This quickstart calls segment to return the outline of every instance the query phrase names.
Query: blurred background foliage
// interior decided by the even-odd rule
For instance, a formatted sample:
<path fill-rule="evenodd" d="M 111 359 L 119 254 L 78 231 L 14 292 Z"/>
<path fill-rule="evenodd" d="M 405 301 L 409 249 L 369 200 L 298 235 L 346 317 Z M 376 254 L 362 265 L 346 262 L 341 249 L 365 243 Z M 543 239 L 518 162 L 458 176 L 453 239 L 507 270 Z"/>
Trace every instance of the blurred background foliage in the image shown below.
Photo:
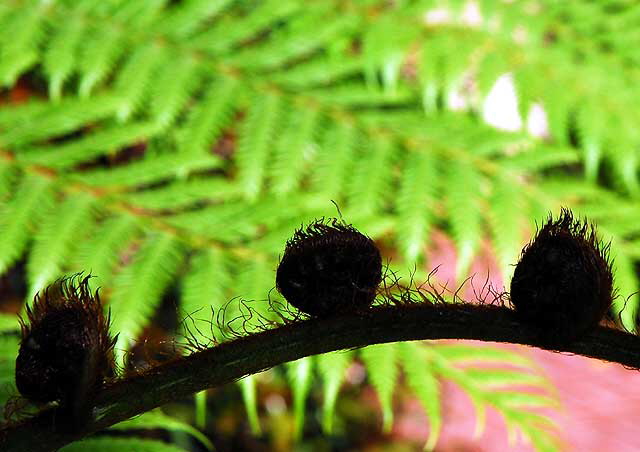
<path fill-rule="evenodd" d="M 172 342 L 183 333 L 187 315 L 199 340 L 222 339 L 226 331 L 210 319 L 225 305 L 228 319 L 238 315 L 242 304 L 228 301 L 239 296 L 267 318 L 276 318 L 266 302 L 286 239 L 303 223 L 322 216 L 336 216 L 335 199 L 345 219 L 376 240 L 393 271 L 422 281 L 439 262 L 428 258 L 433 237 L 443 233 L 456 247 L 452 287 L 463 281 L 485 245 L 497 263 L 493 277 L 508 282 L 520 250 L 540 220 L 563 205 L 596 222 L 614 257 L 618 296 L 611 319 L 635 330 L 638 280 L 635 264 L 640 252 L 638 85 L 638 29 L 640 6 L 625 0 L 470 0 L 316 0 L 2 0 L 0 7 L 0 271 L 2 278 L 0 329 L 2 401 L 13 395 L 13 364 L 17 351 L 17 314 L 36 292 L 64 274 L 90 270 L 111 312 L 121 366 L 141 369 L 176 352 Z M 443 425 L 442 383 L 451 380 L 468 395 L 476 412 L 476 435 L 481 435 L 487 406 L 501 414 L 514 443 L 549 452 L 564 447 L 556 425 L 544 411 L 558 406 L 551 385 L 528 357 L 508 349 L 462 343 L 410 343 L 310 357 L 195 397 L 195 401 L 172 405 L 116 426 L 111 433 L 71 446 L 64 450 L 209 450 L 290 450 L 295 443 L 298 450 L 413 450 L 417 443 L 401 438 L 393 427 L 398 400 L 410 396 L 426 411 L 429 431 L 426 449 L 450 450 L 437 436 Z"/>

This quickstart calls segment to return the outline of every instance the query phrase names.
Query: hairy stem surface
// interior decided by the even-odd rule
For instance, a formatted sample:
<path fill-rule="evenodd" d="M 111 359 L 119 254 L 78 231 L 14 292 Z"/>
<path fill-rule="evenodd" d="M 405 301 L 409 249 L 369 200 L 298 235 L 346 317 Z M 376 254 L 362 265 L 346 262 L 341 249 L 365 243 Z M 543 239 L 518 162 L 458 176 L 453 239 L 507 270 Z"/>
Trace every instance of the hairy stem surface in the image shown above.
<path fill-rule="evenodd" d="M 579 340 L 566 344 L 550 344 L 537 332 L 520 323 L 512 310 L 504 307 L 463 304 L 425 304 L 377 307 L 361 313 L 323 319 L 311 319 L 243 337 L 156 367 L 142 374 L 119 381 L 102 390 L 92 402 L 94 417 L 74 431 L 63 431 L 55 426 L 56 408 L 47 409 L 35 416 L 5 427 L 0 433 L 0 449 L 6 451 L 43 451 L 56 450 L 64 445 L 149 410 L 208 388 L 222 385 L 286 362 L 317 354 L 387 342 L 432 339 L 468 339 L 523 344 L 545 349 L 572 353 L 618 363 L 631 368 L 640 369 L 640 336 L 601 326 Z"/>

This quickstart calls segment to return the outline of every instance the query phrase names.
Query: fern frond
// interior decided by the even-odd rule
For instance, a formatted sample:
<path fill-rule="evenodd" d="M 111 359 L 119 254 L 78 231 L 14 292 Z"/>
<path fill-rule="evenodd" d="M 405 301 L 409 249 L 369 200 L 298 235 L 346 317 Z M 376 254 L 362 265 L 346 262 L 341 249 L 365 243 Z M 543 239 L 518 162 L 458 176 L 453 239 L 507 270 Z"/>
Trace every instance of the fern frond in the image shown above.
<path fill-rule="evenodd" d="M 43 34 L 42 24 L 51 4 L 47 2 L 35 2 L 31 7 L 23 8 L 15 8 L 4 17 L 0 34 L 0 85 L 11 86 L 19 76 L 23 72 L 37 61 L 37 46 Z"/>
<path fill-rule="evenodd" d="M 12 110 L 12 115 L 7 114 L 4 121 L 0 121 L 0 146 L 7 149 L 24 146 L 40 140 L 58 137 L 73 132 L 82 127 L 87 123 L 112 116 L 121 102 L 120 98 L 112 94 L 102 94 L 86 100 L 72 99 L 62 101 L 56 104 L 43 105 L 37 102 L 17 108 L 17 115 Z"/>
<path fill-rule="evenodd" d="M 429 234 L 429 229 L 433 221 L 435 203 L 439 189 L 437 162 L 432 152 L 413 152 L 407 156 L 400 178 L 400 187 L 396 202 L 396 207 L 398 218 L 398 230 L 402 231 L 397 234 L 399 246 L 407 262 L 415 262 L 423 256 Z"/>
<path fill-rule="evenodd" d="M 27 280 L 29 284 L 29 291 L 27 299 L 31 299 L 35 294 L 57 278 L 62 275 L 63 267 L 73 252 L 73 248 L 82 236 L 93 227 L 93 199 L 83 194 L 76 194 L 69 197 L 51 208 L 42 218 L 37 231 L 27 264 Z"/>
<path fill-rule="evenodd" d="M 481 176 L 469 162 L 448 162 L 449 167 L 447 173 L 448 188 L 446 186 L 447 198 L 446 199 L 452 236 L 455 242 L 458 253 L 456 268 L 456 274 L 458 279 L 465 275 L 477 250 L 482 232 L 481 214 L 479 204 L 479 195 L 482 191 L 481 185 L 482 181 Z"/>
<path fill-rule="evenodd" d="M 129 204 L 149 210 L 161 210 L 176 209 L 199 203 L 218 201 L 230 201 L 241 197 L 241 189 L 228 180 L 219 178 L 198 178 L 194 177 L 186 180 L 179 180 L 162 187 L 130 192 L 122 195 L 122 199 Z"/>
<path fill-rule="evenodd" d="M 395 143 L 390 140 L 383 139 L 370 143 L 370 147 L 361 150 L 358 162 L 354 169 L 348 189 L 348 202 L 350 207 L 357 208 L 359 214 L 364 217 L 373 215 L 380 212 L 390 197 L 393 172 L 393 161 L 397 151 Z"/>
<path fill-rule="evenodd" d="M 172 237 L 165 234 L 152 234 L 146 236 L 130 264 L 124 267 L 114 280 L 113 285 L 113 291 L 108 305 L 111 311 L 112 329 L 119 332 L 116 349 L 122 360 L 122 353 L 137 336 L 150 317 L 161 300 L 161 296 L 173 279 L 183 257 L 183 247 Z"/>
<path fill-rule="evenodd" d="M 195 59 L 188 56 L 187 57 L 166 52 L 164 59 L 165 64 L 158 64 L 150 91 L 150 104 L 149 112 L 152 116 L 154 121 L 161 127 L 168 127 L 184 106 L 187 101 L 192 90 L 197 87 L 198 77 L 198 65 Z"/>
<path fill-rule="evenodd" d="M 120 99 L 117 109 L 117 116 L 120 121 L 124 121 L 130 118 L 133 113 L 135 113 L 140 106 L 144 96 L 148 90 L 152 75 L 159 64 L 165 57 L 163 50 L 153 42 L 148 45 L 137 47 L 135 51 L 130 54 L 119 73 L 115 83 L 115 90 Z"/>
<path fill-rule="evenodd" d="M 219 326 L 213 317 L 224 307 L 228 300 L 227 294 L 231 287 L 231 272 L 229 266 L 228 258 L 222 250 L 216 249 L 207 249 L 191 257 L 189 269 L 186 273 L 181 285 L 180 317 L 183 333 L 188 335 L 206 344 L 212 339 L 219 340 L 223 338 Z"/>
<path fill-rule="evenodd" d="M 298 110 L 294 107 L 289 110 L 287 125 L 281 133 L 274 147 L 274 154 L 271 167 L 271 190 L 276 194 L 282 195 L 290 192 L 297 188 L 298 183 L 303 176 L 305 164 L 314 152 L 314 135 L 317 125 L 319 113 L 315 110 L 307 108 Z"/>
<path fill-rule="evenodd" d="M 76 62 L 79 47 L 87 23 L 82 19 L 83 10 L 89 6 L 89 2 L 85 1 L 79 1 L 73 13 L 68 16 L 64 24 L 55 24 L 51 39 L 44 53 L 43 60 L 44 71 L 49 80 L 49 96 L 54 101 L 59 100 L 62 95 L 63 85 L 72 72 Z"/>
<path fill-rule="evenodd" d="M 132 216 L 126 214 L 107 218 L 95 227 L 89 239 L 82 241 L 71 261 L 72 263 L 70 270 L 74 272 L 88 272 L 97 277 L 89 279 L 89 283 L 94 290 L 100 287 L 111 287 L 114 277 L 114 273 L 122 259 L 122 255 L 136 240 L 140 233 L 140 227 Z"/>
<path fill-rule="evenodd" d="M 110 427 L 110 430 L 127 430 L 150 429 L 150 430 L 159 429 L 166 430 L 172 432 L 183 432 L 192 436 L 205 446 L 207 450 L 213 451 L 215 448 L 209 439 L 197 429 L 186 423 L 178 419 L 163 413 L 161 410 L 157 409 L 142 414 L 133 418 Z"/>
<path fill-rule="evenodd" d="M 92 134 L 88 134 L 79 139 L 62 144 L 28 147 L 18 153 L 16 157 L 20 162 L 47 166 L 53 168 L 63 168 L 73 166 L 79 163 L 91 161 L 102 155 L 111 153 L 120 148 L 140 142 L 151 136 L 158 130 L 158 126 L 154 123 L 143 122 L 126 124 L 102 129 Z"/>
<path fill-rule="evenodd" d="M 111 169 L 101 169 L 76 173 L 74 177 L 86 184 L 92 186 L 99 186 L 113 190 L 121 190 L 130 187 L 141 186 L 168 179 L 183 178 L 192 172 L 218 168 L 221 164 L 221 159 L 210 155 L 190 156 L 179 154 L 164 154 Z"/>
<path fill-rule="evenodd" d="M 236 80 L 229 77 L 221 77 L 220 79 L 210 82 L 202 99 L 191 111 L 181 131 L 180 148 L 183 152 L 204 153 L 209 151 L 215 141 L 220 135 L 223 128 L 231 118 L 235 103 L 235 98 L 239 88 Z"/>
<path fill-rule="evenodd" d="M 434 374 L 435 369 L 431 368 L 428 350 L 417 343 L 413 342 L 397 344 L 400 348 L 400 354 L 402 365 L 406 375 L 409 386 L 417 397 L 427 414 L 429 421 L 429 436 L 424 450 L 433 450 L 437 443 L 442 426 L 442 409 L 440 405 L 440 386 L 438 381 Z"/>
<path fill-rule="evenodd" d="M 506 285 L 513 271 L 513 266 L 517 261 L 518 256 L 523 240 L 523 229 L 521 223 L 525 211 L 523 201 L 519 195 L 519 190 L 514 189 L 515 179 L 506 175 L 498 175 L 493 182 L 493 191 L 489 199 L 488 223 L 491 234 L 492 242 L 500 264 L 503 280 Z"/>
<path fill-rule="evenodd" d="M 343 188 L 348 175 L 353 165 L 353 157 L 355 152 L 358 139 L 358 131 L 352 124 L 341 122 L 332 126 L 325 132 L 325 136 L 320 146 L 313 170 L 312 180 L 314 189 L 319 193 L 326 196 L 329 199 L 333 199 L 343 192 Z"/>
<path fill-rule="evenodd" d="M 250 107 L 246 118 L 243 122 L 240 129 L 240 136 L 235 158 L 238 170 L 238 183 L 243 187 L 245 196 L 249 200 L 255 200 L 259 195 L 262 189 L 265 177 L 270 148 L 274 140 L 281 113 L 281 99 L 276 95 L 270 94 L 259 98 Z"/>
<path fill-rule="evenodd" d="M 383 418 L 383 431 L 389 432 L 392 426 L 394 417 L 393 410 L 393 395 L 399 372 L 397 363 L 398 357 L 398 344 L 392 343 L 369 346 L 361 350 L 360 355 L 366 367 L 369 380 L 376 390 L 381 407 Z"/>
<path fill-rule="evenodd" d="M 294 433 L 297 438 L 302 437 L 306 407 L 306 402 L 311 386 L 314 357 L 307 357 L 287 364 L 287 374 L 292 386 L 293 398 L 293 410 L 295 426 Z"/>
<path fill-rule="evenodd" d="M 59 450 L 62 452 L 84 452 L 88 451 L 97 452 L 118 452 L 124 450 L 134 450 L 138 452 L 186 452 L 183 448 L 156 440 L 137 438 L 122 438 L 105 436 L 105 437 L 84 439 L 80 441 L 70 444 Z"/>
<path fill-rule="evenodd" d="M 13 336 L 7 335 L 0 335 L 0 406 L 3 406 L 10 397 L 16 394 L 17 391 L 15 387 L 15 357 L 17 356 L 19 348 L 19 340 L 17 335 Z M 16 326 L 17 324 L 17 316 L 13 316 Z"/>
<path fill-rule="evenodd" d="M 21 180 L 14 196 L 2 209 L 0 220 L 0 272 L 4 273 L 23 253 L 35 227 L 54 202 L 54 194 L 50 182 L 41 176 L 27 174 Z"/>
<path fill-rule="evenodd" d="M 334 419 L 336 416 L 335 411 L 335 407 L 340 387 L 346 372 L 353 359 L 353 353 L 349 352 L 334 352 L 316 356 L 316 362 L 320 377 L 324 384 L 323 393 L 322 422 L 323 430 L 327 433 L 332 434 Z"/>
<path fill-rule="evenodd" d="M 211 20 L 215 16 L 225 9 L 231 2 L 231 0 L 188 0 L 171 9 L 157 25 L 155 28 L 158 32 L 170 36 L 175 39 L 180 39 L 192 34 L 204 23 Z"/>

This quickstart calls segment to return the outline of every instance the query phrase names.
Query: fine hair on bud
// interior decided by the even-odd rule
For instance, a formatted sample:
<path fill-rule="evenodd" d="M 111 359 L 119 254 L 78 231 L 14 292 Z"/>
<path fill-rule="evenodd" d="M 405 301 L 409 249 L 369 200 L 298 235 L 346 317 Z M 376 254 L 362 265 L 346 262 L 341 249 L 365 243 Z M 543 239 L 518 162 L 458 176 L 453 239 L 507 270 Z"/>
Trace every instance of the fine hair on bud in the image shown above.
<path fill-rule="evenodd" d="M 88 281 L 90 277 L 80 274 L 57 281 L 36 295 L 32 305 L 26 307 L 26 320 L 20 319 L 22 336 L 15 371 L 17 389 L 24 398 L 36 403 L 57 402 L 77 415 L 92 394 L 109 378 L 113 377 L 115 372 L 113 347 L 117 338 L 109 334 L 109 315 L 104 314 L 98 291 L 91 292 Z"/>
<path fill-rule="evenodd" d="M 609 246 L 598 239 L 595 228 L 585 220 L 575 219 L 569 209 L 563 208 L 558 219 L 554 220 L 551 215 L 532 240 L 523 250 L 512 279 L 510 290 L 511 301 L 522 322 L 532 325 L 539 330 L 541 337 L 551 341 L 570 341 L 595 328 L 610 308 L 613 298 L 613 279 L 611 265 L 608 255 Z"/>
<path fill-rule="evenodd" d="M 365 309 L 372 304 L 382 277 L 382 262 L 380 253 L 374 241 L 350 225 L 345 224 L 340 220 L 332 218 L 317 220 L 307 226 L 296 230 L 293 237 L 287 241 L 284 253 L 277 270 L 276 283 L 277 289 L 288 302 L 301 311 L 313 316 L 323 317 L 339 313 L 354 312 Z"/>

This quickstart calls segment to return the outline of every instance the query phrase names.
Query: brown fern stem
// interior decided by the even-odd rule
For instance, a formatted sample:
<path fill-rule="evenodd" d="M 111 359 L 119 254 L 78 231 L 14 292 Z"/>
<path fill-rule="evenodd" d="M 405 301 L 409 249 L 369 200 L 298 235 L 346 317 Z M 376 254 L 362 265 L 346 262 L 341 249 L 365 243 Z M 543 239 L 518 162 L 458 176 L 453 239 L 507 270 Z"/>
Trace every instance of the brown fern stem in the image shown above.
<path fill-rule="evenodd" d="M 0 433 L 0 449 L 4 451 L 50 451 L 146 411 L 205 389 L 222 385 L 280 364 L 307 356 L 343 349 L 355 348 L 373 344 L 399 341 L 432 339 L 468 339 L 529 345 L 544 349 L 576 354 L 618 363 L 631 368 L 640 369 L 640 336 L 602 326 L 578 340 L 565 345 L 550 345 L 541 341 L 538 334 L 517 321 L 512 310 L 504 307 L 463 304 L 446 305 L 416 304 L 415 305 L 375 307 L 365 312 L 324 319 L 310 319 L 234 340 L 176 361 L 163 364 L 143 374 L 117 382 L 102 390 L 92 403 L 94 417 L 80 430 L 72 432 L 58 431 L 55 427 L 56 409 L 48 409 L 35 416 L 5 427 Z"/>

